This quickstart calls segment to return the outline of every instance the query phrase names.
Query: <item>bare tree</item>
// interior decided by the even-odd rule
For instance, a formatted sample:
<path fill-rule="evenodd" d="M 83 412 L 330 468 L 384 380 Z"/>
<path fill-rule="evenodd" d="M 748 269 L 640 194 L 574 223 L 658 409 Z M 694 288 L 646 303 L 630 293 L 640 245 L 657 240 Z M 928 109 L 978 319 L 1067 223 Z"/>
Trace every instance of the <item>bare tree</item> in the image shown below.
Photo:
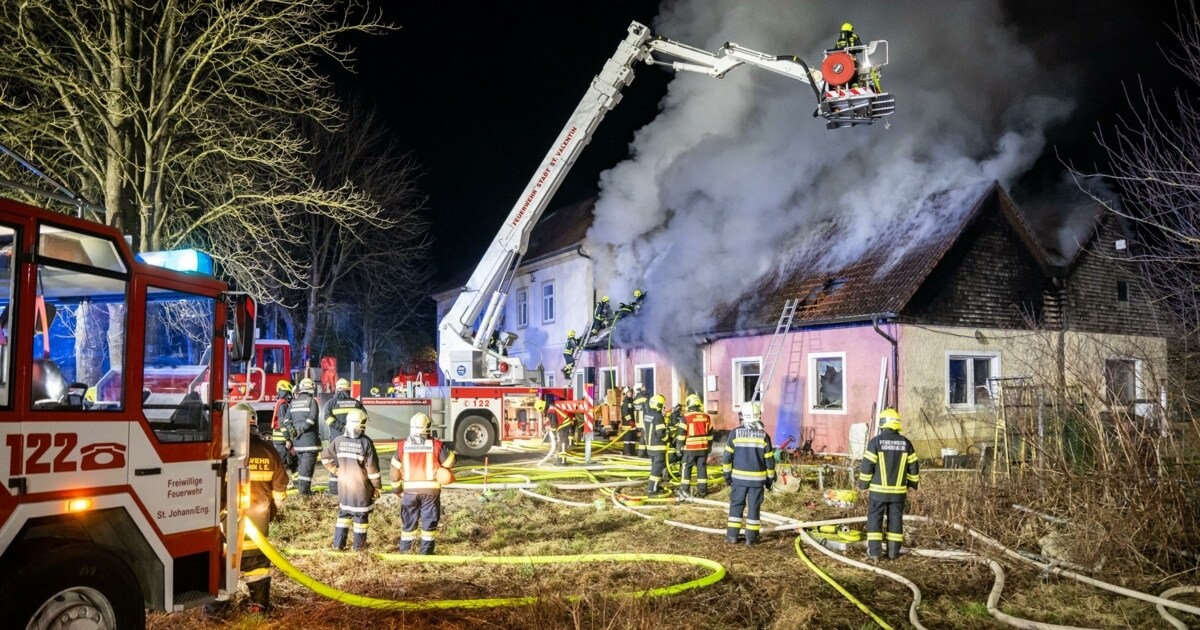
<path fill-rule="evenodd" d="M 316 214 L 341 224 L 379 220 L 380 207 L 351 185 L 323 187 L 307 171 L 304 156 L 311 150 L 294 125 L 297 119 L 335 127 L 339 121 L 338 105 L 317 65 L 321 57 L 348 65 L 350 53 L 337 45 L 339 35 L 377 32 L 387 29 L 356 0 L 347 3 L 330 0 L 195 0 L 62 2 L 58 0 L 26 0 L 0 3 L 0 137 L 87 197 L 103 203 L 105 222 L 125 230 L 142 250 L 199 244 L 215 255 L 242 288 L 263 297 L 287 287 L 302 288 L 309 282 L 308 264 L 285 240 L 289 230 L 299 219 Z M 0 172 L 14 178 L 14 168 L 5 165 Z"/>

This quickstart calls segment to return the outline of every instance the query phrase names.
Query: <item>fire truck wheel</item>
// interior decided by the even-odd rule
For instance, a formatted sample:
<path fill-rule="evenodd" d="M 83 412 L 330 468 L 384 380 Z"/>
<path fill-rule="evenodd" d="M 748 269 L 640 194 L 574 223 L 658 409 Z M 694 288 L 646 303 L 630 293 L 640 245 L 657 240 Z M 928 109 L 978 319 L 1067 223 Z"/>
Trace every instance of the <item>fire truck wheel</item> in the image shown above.
<path fill-rule="evenodd" d="M 145 609 L 137 578 L 121 559 L 107 550 L 88 544 L 55 541 L 44 543 L 36 542 L 17 552 L 11 563 L 7 557 L 5 564 L 13 568 L 0 577 L 0 609 L 12 613 L 5 616 L 5 624 L 15 620 L 15 627 L 58 627 L 108 629 L 119 628 L 142 628 L 145 624 Z"/>
<path fill-rule="evenodd" d="M 479 457 L 485 455 L 495 443 L 495 430 L 492 424 L 483 416 L 471 415 L 461 419 L 456 430 L 454 449 L 459 455 L 470 457 Z"/>

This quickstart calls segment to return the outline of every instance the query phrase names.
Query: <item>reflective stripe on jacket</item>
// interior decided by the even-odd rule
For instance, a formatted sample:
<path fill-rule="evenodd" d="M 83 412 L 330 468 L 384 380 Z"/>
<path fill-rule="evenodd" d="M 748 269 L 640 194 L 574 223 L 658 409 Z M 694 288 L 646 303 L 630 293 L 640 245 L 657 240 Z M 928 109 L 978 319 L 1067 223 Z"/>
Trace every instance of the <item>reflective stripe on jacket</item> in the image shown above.
<path fill-rule="evenodd" d="M 668 430 L 666 422 L 660 410 L 650 409 L 643 412 L 643 425 L 644 435 L 647 451 L 658 452 L 665 452 L 669 443 Z"/>
<path fill-rule="evenodd" d="M 396 484 L 396 492 L 409 492 L 413 491 L 431 493 L 440 492 L 441 485 L 436 481 L 436 470 L 442 467 L 452 468 L 456 458 L 454 453 L 438 438 L 426 438 L 419 441 L 409 438 L 398 443 L 396 452 L 391 461 L 392 472 L 391 477 L 394 482 L 403 481 L 402 485 Z"/>
<path fill-rule="evenodd" d="M 382 486 L 377 453 L 373 441 L 365 435 L 354 438 L 342 434 L 334 438 L 321 454 L 321 462 L 331 474 L 336 474 L 338 482 L 338 492 L 340 509 L 347 512 L 362 513 L 370 511 L 373 501 L 373 493 Z"/>
<path fill-rule="evenodd" d="M 916 489 L 919 482 L 919 461 L 912 444 L 908 439 L 893 429 L 883 429 L 879 434 L 870 440 L 864 453 L 859 476 L 860 487 L 874 493 L 898 497 L 904 497 L 909 487 Z"/>
<path fill-rule="evenodd" d="M 770 437 L 765 430 L 743 426 L 736 429 L 731 433 L 726 444 L 722 467 L 723 473 L 731 475 L 734 485 L 757 487 L 765 486 L 768 478 L 773 480 L 776 476 L 775 465 L 775 456 Z"/>
<path fill-rule="evenodd" d="M 711 418 L 708 414 L 701 412 L 690 412 L 685 414 L 678 426 L 677 440 L 683 451 L 710 453 L 713 439 L 713 426 Z"/>

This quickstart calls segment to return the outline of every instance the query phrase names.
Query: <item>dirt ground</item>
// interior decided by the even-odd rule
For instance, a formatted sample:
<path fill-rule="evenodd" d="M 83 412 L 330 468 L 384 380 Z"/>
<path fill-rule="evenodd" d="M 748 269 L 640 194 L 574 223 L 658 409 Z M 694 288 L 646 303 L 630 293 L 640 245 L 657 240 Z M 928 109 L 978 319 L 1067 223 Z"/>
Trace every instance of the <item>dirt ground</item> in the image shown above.
<path fill-rule="evenodd" d="M 162 630 L 178 628 L 460 628 L 601 629 L 682 627 L 723 629 L 878 628 L 868 616 L 808 568 L 795 553 L 795 533 L 768 534 L 758 546 L 730 545 L 722 537 L 673 527 L 662 522 L 669 519 L 722 528 L 726 518 L 723 510 L 687 504 L 651 511 L 651 521 L 616 510 L 608 502 L 583 508 L 547 503 L 509 490 L 485 499 L 472 490 L 444 490 L 437 554 L 473 556 L 519 556 L 613 552 L 682 554 L 714 559 L 727 567 L 727 577 L 713 586 L 658 598 L 619 597 L 612 594 L 664 586 L 701 577 L 707 570 L 683 565 L 627 562 L 500 566 L 473 563 L 445 566 L 388 561 L 366 554 L 328 552 L 336 514 L 335 497 L 290 498 L 271 531 L 271 538 L 304 572 L 338 589 L 378 598 L 418 601 L 463 598 L 538 596 L 536 603 L 517 607 L 400 612 L 354 607 L 316 595 L 276 571 L 271 590 L 275 611 L 269 616 L 247 615 L 241 607 L 222 620 L 206 619 L 200 611 L 150 616 L 149 627 Z M 1150 605 L 1052 576 L 1039 575 L 1038 570 L 1001 559 L 1008 574 L 1000 609 L 1009 614 L 1048 623 L 1103 628 L 1167 627 Z M 1007 628 L 991 618 L 984 603 L 994 579 L 985 566 L 944 562 L 908 555 L 879 565 L 910 578 L 922 591 L 919 619 L 929 628 Z M 907 627 L 911 592 L 896 582 L 838 563 L 809 548 L 805 550 L 818 566 L 895 628 Z M 865 502 L 844 510 L 826 506 L 816 488 L 807 483 L 797 492 L 769 492 L 763 510 L 803 520 L 865 515 Z M 393 552 L 399 536 L 398 497 L 386 495 L 371 516 L 369 544 L 373 552 Z M 907 545 L 936 548 L 969 547 L 967 539 L 911 523 L 906 530 Z M 911 499 L 910 512 L 921 513 L 922 495 L 953 492 L 963 477 L 927 475 L 922 490 Z M 540 493 L 591 504 L 597 492 L 560 492 L 545 486 Z M 492 465 L 529 459 L 528 453 L 491 455 Z M 1131 585 L 1158 592 L 1168 587 L 1134 577 Z M 728 492 L 719 486 L 710 498 L 725 500 Z M 849 556 L 863 560 L 862 549 L 851 549 Z"/>

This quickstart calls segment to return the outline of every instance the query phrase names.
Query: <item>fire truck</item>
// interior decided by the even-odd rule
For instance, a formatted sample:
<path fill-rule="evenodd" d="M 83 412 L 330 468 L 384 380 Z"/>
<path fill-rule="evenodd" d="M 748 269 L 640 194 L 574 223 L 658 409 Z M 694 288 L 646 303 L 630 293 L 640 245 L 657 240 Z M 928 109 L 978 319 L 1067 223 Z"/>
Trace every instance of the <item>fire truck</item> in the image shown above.
<path fill-rule="evenodd" d="M 142 628 L 146 610 L 176 611 L 203 604 L 237 587 L 241 522 L 238 503 L 245 488 L 249 409 L 227 408 L 229 363 L 247 359 L 253 350 L 254 302 L 213 278 L 211 259 L 198 251 L 134 254 L 117 230 L 21 203 L 0 198 L 0 476 L 0 606 L 6 627 Z"/>
<path fill-rule="evenodd" d="M 443 384 L 449 384 L 442 413 L 442 433 L 454 440 L 458 452 L 477 453 L 490 447 L 498 434 L 503 439 L 508 419 L 514 416 L 509 401 L 526 399 L 538 391 L 543 381 L 541 370 L 529 370 L 519 358 L 505 354 L 517 336 L 498 330 L 509 290 L 528 246 L 531 231 L 606 113 L 619 103 L 622 89 L 634 80 L 633 68 L 638 62 L 720 78 L 742 65 L 754 66 L 812 86 L 817 105 L 813 115 L 824 118 L 829 129 L 869 125 L 894 114 L 895 98 L 880 88 L 878 68 L 889 63 L 886 40 L 827 52 L 820 70 L 813 70 L 797 56 L 764 54 L 730 42 L 712 52 L 653 35 L 647 27 L 635 21 L 627 28 L 627 35 L 593 81 L 505 219 L 493 241 L 458 296 L 438 325 L 438 360 Z"/>
<path fill-rule="evenodd" d="M 253 354 L 245 364 L 233 364 L 229 376 L 230 400 L 248 403 L 255 411 L 259 421 L 268 423 L 272 421 L 277 395 L 277 385 L 281 380 L 293 380 L 291 361 L 291 344 L 285 339 L 255 339 Z"/>

